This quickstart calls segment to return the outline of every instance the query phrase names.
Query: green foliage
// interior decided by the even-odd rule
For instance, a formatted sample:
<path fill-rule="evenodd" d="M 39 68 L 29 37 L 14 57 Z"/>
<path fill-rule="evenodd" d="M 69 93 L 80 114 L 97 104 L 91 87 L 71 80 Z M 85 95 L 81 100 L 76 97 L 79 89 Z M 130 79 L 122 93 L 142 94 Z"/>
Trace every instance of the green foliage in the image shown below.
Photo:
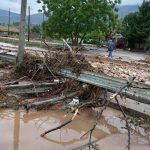
<path fill-rule="evenodd" d="M 128 121 L 129 123 L 134 125 L 136 127 L 141 127 L 146 131 L 144 132 L 149 132 L 150 130 L 150 116 L 147 115 L 143 117 L 137 117 L 135 116 L 131 117 L 133 116 L 128 117 Z"/>
<path fill-rule="evenodd" d="M 131 13 L 124 18 L 123 23 L 123 33 L 125 37 L 129 38 L 133 38 L 133 39 L 137 37 L 137 27 L 138 29 L 137 25 L 138 27 L 137 21 L 138 23 L 138 12 L 134 12 L 136 13 Z"/>
<path fill-rule="evenodd" d="M 41 34 L 41 29 L 40 25 L 32 25 L 31 30 L 32 33 Z"/>
<path fill-rule="evenodd" d="M 140 8 L 139 6 L 139 11 L 134 13 L 131 13 L 125 17 L 123 21 L 123 25 L 122 32 L 124 36 L 134 43 L 135 42 L 141 43 L 145 43 L 150 36 L 150 1 L 148 0 L 144 0 L 142 5 L 141 6 Z"/>
<path fill-rule="evenodd" d="M 43 10 L 48 18 L 48 20 L 43 23 L 44 28 L 45 30 L 45 34 L 52 37 L 54 36 L 57 37 L 70 38 L 72 41 L 73 45 L 77 45 L 82 42 L 82 41 L 87 33 L 90 33 L 94 31 L 102 31 L 104 32 L 109 28 L 115 25 L 116 16 L 114 12 L 116 9 L 115 10 L 115 5 L 121 1 L 119 0 L 114 0 L 116 1 L 111 0 L 107 1 L 107 0 L 59 0 L 41 0 L 43 3 Z M 39 0 L 37 1 L 40 2 Z"/>
<path fill-rule="evenodd" d="M 87 33 L 87 34 L 84 39 L 85 44 L 86 43 L 93 44 L 100 44 L 100 40 L 104 39 L 104 35 L 103 32 L 99 31 L 94 31 L 90 33 Z"/>

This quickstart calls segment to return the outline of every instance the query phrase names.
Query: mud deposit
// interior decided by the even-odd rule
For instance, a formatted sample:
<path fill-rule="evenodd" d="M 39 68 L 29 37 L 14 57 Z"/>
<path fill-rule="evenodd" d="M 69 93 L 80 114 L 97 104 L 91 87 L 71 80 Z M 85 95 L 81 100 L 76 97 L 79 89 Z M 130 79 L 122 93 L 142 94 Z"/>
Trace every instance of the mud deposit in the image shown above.
<path fill-rule="evenodd" d="M 37 111 L 31 111 L 27 114 L 24 110 L 15 111 L 6 109 L 0 109 L 0 134 L 1 132 L 0 141 L 0 150 L 70 150 L 77 149 L 81 150 L 89 149 L 84 147 L 80 148 L 80 146 L 85 145 L 88 141 L 88 135 L 81 139 L 80 138 L 92 125 L 94 121 L 96 114 L 94 110 L 90 110 L 82 111 L 72 123 L 66 126 L 61 129 L 56 131 L 49 134 L 44 138 L 40 137 L 40 134 L 47 130 L 57 126 L 61 124 L 70 118 L 72 114 L 66 112 L 61 110 Z M 92 141 L 97 140 L 97 143 L 100 150 L 126 150 L 127 142 L 127 133 L 125 129 L 121 129 L 124 127 L 124 122 L 119 119 L 121 115 L 119 111 L 108 108 L 104 113 L 104 118 L 101 119 L 96 129 L 93 134 Z M 131 150 L 150 150 L 150 145 L 149 140 L 145 137 L 138 134 L 132 133 L 131 140 Z"/>

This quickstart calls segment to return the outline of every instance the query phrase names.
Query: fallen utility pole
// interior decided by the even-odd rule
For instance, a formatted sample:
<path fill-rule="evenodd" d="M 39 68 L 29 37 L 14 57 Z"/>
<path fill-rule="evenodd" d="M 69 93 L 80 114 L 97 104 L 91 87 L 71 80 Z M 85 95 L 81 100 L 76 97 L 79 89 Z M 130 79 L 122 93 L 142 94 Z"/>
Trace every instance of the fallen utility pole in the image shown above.
<path fill-rule="evenodd" d="M 27 111 L 31 108 L 37 108 L 41 106 L 47 105 L 48 104 L 52 104 L 56 103 L 65 99 L 71 98 L 75 96 L 80 95 L 81 92 L 77 91 L 78 92 L 74 92 L 70 94 L 58 97 L 50 99 L 43 101 L 36 102 L 31 104 L 27 104 L 26 103 L 25 108 Z"/>

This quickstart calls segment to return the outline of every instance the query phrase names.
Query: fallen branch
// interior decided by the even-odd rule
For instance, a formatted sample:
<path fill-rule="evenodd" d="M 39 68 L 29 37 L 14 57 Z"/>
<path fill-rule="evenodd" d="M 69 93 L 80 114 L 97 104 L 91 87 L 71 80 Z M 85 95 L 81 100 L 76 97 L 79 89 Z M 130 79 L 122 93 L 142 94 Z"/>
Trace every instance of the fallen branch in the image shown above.
<path fill-rule="evenodd" d="M 88 143 L 78 147 L 71 150 L 81 150 L 88 146 L 89 146 L 89 141 Z M 93 144 L 97 142 L 99 140 L 95 140 L 90 143 Z"/>
<path fill-rule="evenodd" d="M 135 78 L 136 77 L 131 77 L 133 78 L 130 78 L 126 85 L 122 86 L 116 93 L 111 96 L 110 97 L 108 101 L 106 101 L 106 97 L 104 97 L 105 101 L 104 105 L 100 113 L 97 114 L 97 116 L 96 120 L 91 129 L 88 130 L 85 134 L 81 136 L 81 138 L 88 134 L 89 133 L 90 133 L 89 142 L 89 150 L 90 150 L 91 146 L 92 146 L 91 142 L 92 134 L 96 127 L 98 122 L 102 116 L 103 111 L 106 109 L 111 100 L 115 98 L 117 100 L 117 95 L 119 95 L 122 91 L 123 90 L 128 87 L 129 88 L 134 80 Z M 128 132 L 128 150 L 130 150 L 130 129 L 129 125 L 127 121 L 127 118 L 126 121 Z M 117 102 L 125 118 L 126 118 L 126 116 L 122 108 L 119 103 L 119 101 L 117 101 Z"/>
<path fill-rule="evenodd" d="M 114 99 L 114 98 L 122 92 L 125 88 L 129 88 L 134 80 L 135 80 L 136 77 L 130 77 L 130 78 L 127 82 L 127 84 L 126 84 L 120 88 L 117 92 L 110 97 L 110 100 Z"/>
<path fill-rule="evenodd" d="M 130 126 L 127 119 L 126 115 L 124 111 L 117 98 L 117 97 L 116 95 L 115 99 L 118 105 L 119 106 L 122 113 L 125 118 L 127 130 L 128 130 L 128 147 L 127 145 L 128 150 L 130 150 L 131 140 Z"/>
<path fill-rule="evenodd" d="M 107 107 L 110 101 L 107 101 L 100 112 L 98 113 L 97 114 L 96 120 L 91 129 L 90 129 L 83 135 L 80 137 L 82 138 L 89 133 L 90 133 L 89 141 L 88 146 L 89 146 L 89 150 L 90 150 L 92 144 L 91 139 L 92 141 L 92 136 L 93 132 L 95 129 L 98 123 L 98 122 L 102 116 L 102 115 L 104 111 Z"/>
<path fill-rule="evenodd" d="M 72 53 L 73 50 L 65 40 L 63 38 L 63 41 Z"/>
<path fill-rule="evenodd" d="M 42 59 L 43 63 L 51 75 L 55 78 L 57 78 L 51 70 L 47 65 L 45 61 L 45 55 L 48 55 L 46 51 L 44 55 L 44 53 L 43 51 L 42 53 L 44 56 L 43 61 Z"/>
<path fill-rule="evenodd" d="M 44 61 L 43 60 L 44 64 L 52 76 L 57 79 L 57 78 L 47 65 L 45 62 L 46 61 Z"/>
<path fill-rule="evenodd" d="M 47 131 L 40 135 L 42 136 L 42 137 L 51 132 L 59 129 L 65 126 L 73 121 L 77 114 L 79 109 L 83 108 L 83 107 L 91 105 L 94 106 L 99 106 L 100 108 L 100 105 L 96 105 L 96 103 L 90 102 L 86 102 L 88 103 L 84 103 L 81 105 L 77 107 L 79 108 L 76 109 L 74 114 L 72 118 L 59 126 Z M 96 127 L 96 126 L 95 125 L 95 127 Z M 93 128 L 93 130 L 94 130 L 94 129 Z"/>
<path fill-rule="evenodd" d="M 13 85 L 20 83 L 18 82 L 20 81 L 26 78 L 27 78 L 27 76 L 23 76 L 25 77 L 22 77 L 14 81 L 5 83 L 2 85 L 0 85 L 0 86 Z"/>
<path fill-rule="evenodd" d="M 44 39 L 42 39 L 42 42 L 48 47 L 46 48 L 50 48 L 50 46 L 46 43 Z"/>
<path fill-rule="evenodd" d="M 68 124 L 72 122 L 78 113 L 78 109 L 77 108 L 74 114 L 71 119 L 60 125 L 59 126 L 47 131 L 40 135 L 43 137 L 47 134 L 53 131 L 60 129 Z"/>
<path fill-rule="evenodd" d="M 127 145 L 128 150 L 130 150 L 131 137 L 130 130 L 130 126 L 127 120 L 126 114 L 125 113 L 117 98 L 117 97 L 122 91 L 123 90 L 126 88 L 129 88 L 135 79 L 137 77 L 131 77 L 127 83 L 127 84 L 122 87 L 114 94 L 110 97 L 110 100 L 114 99 L 114 97 L 118 105 L 119 106 L 122 113 L 125 118 L 127 130 L 128 130 L 128 147 Z"/>

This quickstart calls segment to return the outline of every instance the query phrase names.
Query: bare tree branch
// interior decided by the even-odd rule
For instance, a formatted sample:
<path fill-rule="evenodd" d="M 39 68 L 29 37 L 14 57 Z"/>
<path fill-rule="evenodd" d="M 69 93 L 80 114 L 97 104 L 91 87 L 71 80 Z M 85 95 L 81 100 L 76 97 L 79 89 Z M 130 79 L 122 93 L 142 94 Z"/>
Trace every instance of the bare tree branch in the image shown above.
<path fill-rule="evenodd" d="M 74 114 L 71 119 L 60 125 L 59 126 L 47 131 L 40 135 L 43 137 L 47 134 L 53 131 L 60 129 L 73 121 L 78 113 L 78 109 L 77 108 Z"/>

